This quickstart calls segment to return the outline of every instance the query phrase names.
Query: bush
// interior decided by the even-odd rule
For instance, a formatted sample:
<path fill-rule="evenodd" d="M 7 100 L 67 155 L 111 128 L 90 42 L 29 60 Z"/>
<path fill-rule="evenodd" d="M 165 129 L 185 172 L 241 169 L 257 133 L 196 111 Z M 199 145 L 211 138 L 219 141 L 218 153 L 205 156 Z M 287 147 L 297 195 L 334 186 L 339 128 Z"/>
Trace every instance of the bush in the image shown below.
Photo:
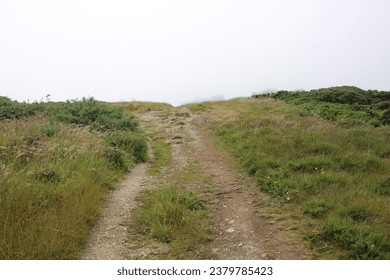
<path fill-rule="evenodd" d="M 350 86 L 344 86 L 340 87 L 333 87 L 307 91 L 279 91 L 270 95 L 273 98 L 287 101 L 296 105 L 307 112 L 300 112 L 301 116 L 313 115 L 318 115 L 327 120 L 335 122 L 341 125 L 357 125 L 366 123 L 376 127 L 390 124 L 390 113 L 382 112 L 384 110 L 390 110 L 390 92 L 370 90 L 366 91 L 356 87 Z"/>
<path fill-rule="evenodd" d="M 11 101 L 9 98 L 0 96 L 0 120 L 3 119 L 11 119 L 15 118 L 18 119 L 32 115 L 33 115 L 38 111 L 42 111 L 43 109 L 42 105 L 37 103 L 27 104 L 29 103 L 20 103 L 15 101 Z"/>
<path fill-rule="evenodd" d="M 390 109 L 388 109 L 385 111 L 384 112 L 381 117 L 381 123 L 385 125 L 390 125 Z"/>
<path fill-rule="evenodd" d="M 346 86 L 340 87 L 333 87 L 325 89 L 313 90 L 310 92 L 316 95 L 320 101 L 330 102 L 333 103 L 350 104 L 350 105 L 355 103 L 360 104 L 368 104 L 370 103 L 365 91 L 361 89 L 356 87 Z"/>
<path fill-rule="evenodd" d="M 91 98 L 82 98 L 82 100 L 75 100 L 69 101 L 54 109 L 53 113 L 56 120 L 63 122 L 84 125 L 89 125 L 93 128 L 99 130 L 115 130 L 113 129 L 136 131 L 138 130 L 138 122 L 133 115 L 124 115 L 123 108 L 119 107 L 112 108 Z"/>
<path fill-rule="evenodd" d="M 383 110 L 390 109 L 390 101 L 381 101 L 379 102 L 374 106 L 380 110 Z"/>

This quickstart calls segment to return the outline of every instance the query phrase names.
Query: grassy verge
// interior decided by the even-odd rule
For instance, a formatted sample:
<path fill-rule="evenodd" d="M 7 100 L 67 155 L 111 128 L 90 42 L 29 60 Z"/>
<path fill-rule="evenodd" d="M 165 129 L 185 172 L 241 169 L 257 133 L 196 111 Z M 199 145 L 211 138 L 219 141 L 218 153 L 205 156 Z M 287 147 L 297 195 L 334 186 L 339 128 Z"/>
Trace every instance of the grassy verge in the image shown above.
<path fill-rule="evenodd" d="M 118 111 L 111 111 L 103 105 L 92 100 L 82 100 L 81 103 L 73 102 L 51 106 L 51 110 L 46 110 L 44 115 L 34 111 L 22 117 L 10 115 L 0 122 L 0 259 L 71 259 L 78 258 L 90 229 L 98 217 L 101 204 L 110 189 L 114 188 L 117 181 L 135 164 L 146 159 L 146 142 L 142 135 L 135 131 L 138 126 L 134 118 L 121 117 Z M 58 112 L 62 117 L 64 122 L 58 122 Z"/>
<path fill-rule="evenodd" d="M 260 189 L 283 203 L 285 208 L 292 207 L 300 209 L 302 215 L 308 218 L 307 233 L 319 258 L 390 259 L 390 216 L 389 209 L 390 179 L 389 175 L 390 165 L 390 131 L 388 127 L 375 128 L 368 126 L 359 126 L 343 127 L 309 116 L 302 115 L 299 107 L 269 99 L 213 103 L 208 114 L 215 121 L 213 126 L 216 135 L 231 152 L 239 159 L 247 173 L 256 178 Z"/>

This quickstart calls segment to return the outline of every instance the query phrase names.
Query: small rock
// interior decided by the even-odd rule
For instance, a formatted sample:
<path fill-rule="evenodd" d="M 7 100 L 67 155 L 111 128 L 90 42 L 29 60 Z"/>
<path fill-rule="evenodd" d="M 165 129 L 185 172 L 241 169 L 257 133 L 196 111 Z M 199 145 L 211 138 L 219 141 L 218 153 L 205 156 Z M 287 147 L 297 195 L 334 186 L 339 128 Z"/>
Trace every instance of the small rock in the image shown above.
<path fill-rule="evenodd" d="M 263 258 L 267 258 L 268 256 L 268 254 L 266 253 L 264 253 L 260 256 Z"/>
<path fill-rule="evenodd" d="M 242 247 L 243 245 L 242 241 L 239 245 L 238 243 L 238 247 Z"/>
<path fill-rule="evenodd" d="M 229 227 L 226 231 L 226 232 L 231 233 L 235 232 L 235 229 L 231 227 L 230 229 Z"/>

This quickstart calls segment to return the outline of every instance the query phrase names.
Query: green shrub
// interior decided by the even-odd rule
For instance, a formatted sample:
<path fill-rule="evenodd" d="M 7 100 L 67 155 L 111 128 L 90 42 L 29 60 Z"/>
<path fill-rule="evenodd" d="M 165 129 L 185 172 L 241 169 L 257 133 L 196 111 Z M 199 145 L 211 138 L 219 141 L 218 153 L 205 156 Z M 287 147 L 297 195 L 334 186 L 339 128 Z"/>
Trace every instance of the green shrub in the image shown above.
<path fill-rule="evenodd" d="M 333 87 L 325 89 L 314 90 L 310 91 L 317 96 L 320 101 L 331 102 L 331 103 L 352 104 L 356 103 L 359 104 L 369 104 L 369 101 L 364 90 L 356 87 L 346 86 L 341 87 Z"/>
<path fill-rule="evenodd" d="M 109 107 L 103 103 L 91 98 L 82 98 L 82 100 L 75 100 L 69 101 L 55 108 L 52 112 L 56 120 L 63 122 L 84 125 L 89 125 L 93 128 L 99 130 L 107 130 L 111 129 L 137 131 L 138 129 L 138 122 L 133 115 L 124 115 L 122 107 Z"/>
<path fill-rule="evenodd" d="M 390 125 L 390 109 L 386 109 L 388 110 L 384 111 L 381 117 L 381 120 L 382 124 L 386 125 Z"/>
<path fill-rule="evenodd" d="M 27 103 L 20 103 L 15 101 L 11 101 L 9 98 L 0 96 L 0 120 L 5 119 L 11 119 L 15 118 L 18 119 L 32 115 L 39 111 L 43 111 L 43 108 L 42 104 L 34 103 L 31 104 Z"/>
<path fill-rule="evenodd" d="M 374 106 L 378 109 L 381 110 L 390 109 L 390 101 L 381 101 L 379 102 Z"/>
<path fill-rule="evenodd" d="M 382 125 L 390 125 L 390 113 L 380 111 L 387 109 L 390 103 L 390 92 L 370 90 L 366 91 L 356 87 L 348 86 L 341 87 L 333 87 L 307 91 L 279 91 L 270 95 L 272 98 L 284 100 L 300 107 L 300 116 L 318 115 L 327 120 L 343 125 L 352 125 L 369 124 L 375 127 Z"/>

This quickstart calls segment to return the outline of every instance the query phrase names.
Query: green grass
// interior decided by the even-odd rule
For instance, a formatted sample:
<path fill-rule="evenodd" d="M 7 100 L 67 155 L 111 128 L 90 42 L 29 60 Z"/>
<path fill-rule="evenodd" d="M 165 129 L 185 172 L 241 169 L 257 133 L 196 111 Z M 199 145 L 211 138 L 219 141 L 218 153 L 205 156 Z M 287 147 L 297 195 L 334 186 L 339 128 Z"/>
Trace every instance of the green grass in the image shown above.
<path fill-rule="evenodd" d="M 207 111 L 208 108 L 206 103 L 204 104 L 198 103 L 200 104 L 186 104 L 185 106 L 191 110 L 193 112 L 203 111 Z"/>
<path fill-rule="evenodd" d="M 153 238 L 165 243 L 169 243 L 171 249 L 169 258 L 179 259 L 184 258 L 187 252 L 197 250 L 203 244 L 209 240 L 210 229 L 209 220 L 210 220 L 209 213 L 203 200 L 199 199 L 197 195 L 182 188 L 174 186 L 166 186 L 152 191 L 145 191 L 141 197 L 142 207 L 137 208 L 135 215 L 135 228 L 139 233 L 148 235 Z"/>
<path fill-rule="evenodd" d="M 149 174 L 154 175 L 161 173 L 164 168 L 167 168 L 170 164 L 172 159 L 171 146 L 164 140 L 160 139 L 156 139 L 151 141 L 151 146 L 154 154 L 154 158 L 151 163 L 148 170 Z"/>
<path fill-rule="evenodd" d="M 66 121 L 65 123 L 56 121 L 53 115 L 60 104 L 51 105 L 50 111 L 44 108 L 45 115 L 38 112 L 20 117 L 13 117 L 0 121 L 0 259 L 74 259 L 79 258 L 90 229 L 98 218 L 101 205 L 110 189 L 115 188 L 116 183 L 134 164 L 146 160 L 147 147 L 145 138 L 132 126 L 133 131 L 113 126 L 112 129 L 99 130 L 91 121 L 86 125 Z M 114 123 L 121 122 L 120 118 L 114 118 Z M 103 108 L 100 102 L 96 107 Z"/>
<path fill-rule="evenodd" d="M 163 111 L 169 113 L 173 107 L 169 104 L 165 103 L 151 102 L 144 102 L 135 101 L 131 102 L 124 102 L 110 103 L 111 106 L 123 108 L 126 113 L 131 114 L 135 114 L 135 115 L 143 113 L 150 111 Z"/>
<path fill-rule="evenodd" d="M 312 235 L 313 227 L 308 228 L 307 236 L 311 238 L 313 248 L 326 247 L 328 251 L 320 253 L 319 258 L 390 259 L 390 219 L 389 190 L 390 158 L 388 152 L 390 148 L 390 127 L 373 128 L 367 125 L 358 125 L 346 127 L 323 121 L 316 117 L 301 115 L 301 107 L 270 99 L 263 98 L 208 104 L 210 108 L 209 115 L 214 121 L 211 128 L 224 147 L 232 152 L 240 161 L 245 171 L 256 179 L 260 189 L 288 206 L 294 205 L 301 210 L 302 220 L 305 215 L 315 227 L 315 239 Z"/>

